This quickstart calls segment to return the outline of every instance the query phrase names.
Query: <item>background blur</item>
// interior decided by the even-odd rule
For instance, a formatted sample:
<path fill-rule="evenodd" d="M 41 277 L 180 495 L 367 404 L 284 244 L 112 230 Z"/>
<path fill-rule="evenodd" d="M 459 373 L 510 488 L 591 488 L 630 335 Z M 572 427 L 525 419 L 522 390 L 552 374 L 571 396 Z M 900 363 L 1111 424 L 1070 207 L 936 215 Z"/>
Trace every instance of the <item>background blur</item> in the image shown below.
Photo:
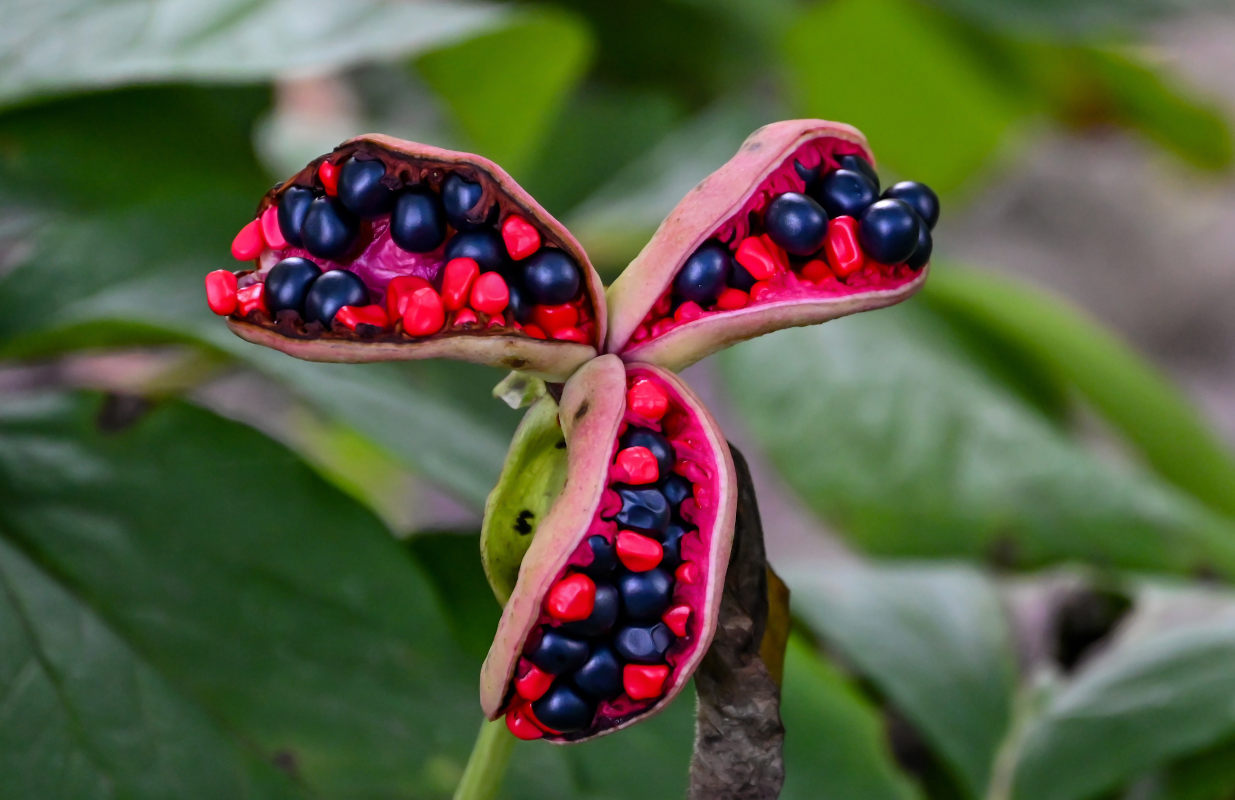
<path fill-rule="evenodd" d="M 1230 120 L 1235 119 L 1235 14 L 1228 4 L 1157 0 L 594 1 L 554 4 L 290 0 L 5 0 L 0 42 L 0 798 L 438 798 L 454 791 L 480 720 L 476 675 L 499 611 L 478 567 L 476 529 L 518 415 L 487 395 L 500 373 L 451 363 L 337 366 L 304 364 L 238 341 L 204 307 L 201 277 L 230 262 L 228 244 L 267 186 L 351 134 L 372 130 L 481 153 L 498 161 L 578 235 L 607 279 L 618 273 L 673 204 L 763 122 L 804 115 L 849 121 L 867 133 L 884 176 L 923 179 L 944 197 L 934 272 L 926 291 L 904 307 L 750 341 L 688 371 L 755 468 L 772 558 L 792 587 L 795 621 L 784 690 L 789 798 L 1217 800 L 1235 795 L 1235 351 L 1235 197 Z M 684 696 L 657 719 L 583 747 L 518 745 L 502 797 L 680 797 L 691 745 L 692 703 Z"/>

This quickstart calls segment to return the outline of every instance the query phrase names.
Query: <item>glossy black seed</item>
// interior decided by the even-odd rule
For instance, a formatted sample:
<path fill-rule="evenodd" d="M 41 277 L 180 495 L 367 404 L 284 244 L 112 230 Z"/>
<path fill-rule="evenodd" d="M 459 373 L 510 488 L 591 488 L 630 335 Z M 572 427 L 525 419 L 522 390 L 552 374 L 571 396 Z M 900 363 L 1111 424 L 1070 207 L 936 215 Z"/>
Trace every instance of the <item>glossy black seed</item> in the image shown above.
<path fill-rule="evenodd" d="M 662 557 L 661 568 L 668 570 L 674 569 L 682 563 L 681 550 L 681 540 L 684 535 L 696 529 L 675 523 L 671 523 L 667 528 L 662 545 Z"/>
<path fill-rule="evenodd" d="M 615 651 L 610 646 L 598 646 L 589 659 L 573 676 L 573 683 L 584 695 L 599 700 L 607 700 L 616 697 L 623 692 L 622 667 Z"/>
<path fill-rule="evenodd" d="M 648 626 L 629 626 L 618 631 L 614 638 L 614 646 L 621 658 L 628 662 L 647 664 L 663 663 L 666 652 L 676 638 L 664 623 L 656 623 Z"/>
<path fill-rule="evenodd" d="M 393 206 L 396 192 L 382 182 L 386 172 L 385 166 L 378 160 L 360 160 L 352 157 L 344 163 L 340 171 L 337 186 L 337 195 L 341 203 L 352 212 L 362 217 L 374 217 L 389 212 Z"/>
<path fill-rule="evenodd" d="M 672 598 L 674 581 L 672 575 L 660 567 L 641 573 L 626 573 L 619 578 L 617 585 L 621 596 L 623 612 L 627 618 L 634 620 L 645 620 L 658 619 L 669 606 Z"/>
<path fill-rule="evenodd" d="M 664 495 L 655 488 L 620 487 L 615 490 L 622 501 L 622 508 L 613 519 L 624 528 L 645 532 L 655 535 L 662 534 L 670 520 L 670 510 Z"/>
<path fill-rule="evenodd" d="M 306 215 L 301 231 L 303 245 L 311 254 L 320 258 L 337 258 L 346 254 L 355 243 L 358 232 L 358 223 L 356 217 L 334 198 L 321 197 L 313 200 Z"/>
<path fill-rule="evenodd" d="M 839 169 L 822 178 L 815 196 L 831 218 L 844 215 L 857 217 L 878 198 L 878 188 L 863 174 L 855 171 Z"/>
<path fill-rule="evenodd" d="M 322 273 L 321 269 L 310 260 L 298 257 L 291 257 L 282 260 L 273 266 L 267 274 L 263 291 L 266 304 L 272 314 L 285 310 L 293 310 L 303 315 L 304 301 L 311 285 Z"/>
<path fill-rule="evenodd" d="M 921 269 L 930 259 L 933 248 L 933 240 L 931 232 L 926 224 L 920 224 L 917 245 L 913 253 L 906 262 L 909 267 L 915 270 Z"/>
<path fill-rule="evenodd" d="M 557 684 L 531 706 L 537 719 L 549 728 L 563 733 L 583 730 L 591 724 L 595 714 L 594 706 L 578 694 L 573 688 L 565 684 Z"/>
<path fill-rule="evenodd" d="M 601 535 L 593 535 L 588 538 L 588 543 L 593 555 L 593 561 L 583 568 L 586 573 L 595 579 L 604 579 L 615 572 L 619 563 L 617 558 L 614 544 Z"/>
<path fill-rule="evenodd" d="M 754 277 L 748 270 L 735 260 L 730 265 L 729 285 L 742 291 L 749 291 L 757 281 Z"/>
<path fill-rule="evenodd" d="M 917 212 L 928 228 L 933 230 L 938 220 L 940 209 L 939 199 L 933 190 L 928 186 L 922 183 L 914 181 L 901 181 L 891 186 L 884 192 L 883 197 L 902 200 Z"/>
<path fill-rule="evenodd" d="M 452 173 L 443 181 L 441 189 L 442 201 L 447 220 L 458 230 L 465 230 L 485 224 L 488 214 L 480 211 L 477 207 L 483 195 L 483 189 L 481 184 L 467 180 L 457 173 Z"/>
<path fill-rule="evenodd" d="M 767 232 L 772 241 L 792 255 L 807 256 L 817 251 L 822 245 L 827 229 L 828 218 L 823 209 L 814 199 L 796 192 L 787 192 L 775 198 L 765 211 L 764 221 Z"/>
<path fill-rule="evenodd" d="M 678 510 L 683 500 L 693 495 L 693 484 L 683 476 L 675 474 L 671 474 L 667 477 L 661 479 L 660 488 L 672 510 Z"/>
<path fill-rule="evenodd" d="M 619 615 L 620 607 L 620 599 L 618 590 L 613 585 L 603 584 L 596 587 L 593 611 L 587 619 L 561 625 L 560 630 L 572 635 L 588 637 L 597 636 L 611 630 Z"/>
<path fill-rule="evenodd" d="M 813 167 L 807 167 L 795 160 L 794 165 L 795 170 L 798 175 L 805 183 L 807 192 L 818 180 L 822 164 L 818 164 Z"/>
<path fill-rule="evenodd" d="M 490 229 L 478 229 L 457 234 L 448 240 L 444 253 L 445 260 L 463 257 L 470 258 L 476 261 L 483 271 L 501 271 L 506 264 L 506 253 L 504 244 L 496 232 Z"/>
<path fill-rule="evenodd" d="M 909 205 L 898 199 L 883 199 L 872 204 L 860 217 L 858 223 L 858 240 L 863 249 L 872 259 L 885 264 L 897 264 L 905 262 L 914 252 L 917 247 L 921 220 Z"/>
<path fill-rule="evenodd" d="M 842 156 L 838 160 L 839 168 L 859 172 L 869 179 L 875 187 L 877 192 L 880 185 L 880 180 L 874 167 L 864 158 L 855 154 Z"/>
<path fill-rule="evenodd" d="M 640 446 L 648 448 L 657 460 L 659 473 L 662 477 L 671 474 L 676 458 L 673 446 L 667 438 L 658 432 L 648 428 L 636 427 L 631 427 L 620 437 L 619 444 L 621 448 Z"/>
<path fill-rule="evenodd" d="M 509 297 L 507 309 L 508 313 L 517 321 L 521 323 L 527 323 L 531 317 L 532 306 L 526 299 L 524 290 L 515 282 L 508 282 L 508 287 Z"/>
<path fill-rule="evenodd" d="M 521 282 L 526 294 L 526 299 L 534 305 L 556 305 L 571 301 L 578 295 L 581 284 L 581 272 L 575 260 L 561 250 L 549 248 L 542 248 L 525 261 L 521 274 Z"/>
<path fill-rule="evenodd" d="M 573 671 L 585 663 L 589 654 L 589 645 L 585 642 L 550 629 L 545 631 L 538 646 L 528 657 L 531 662 L 541 669 L 554 675 L 558 675 Z"/>
<path fill-rule="evenodd" d="M 315 197 L 312 190 L 306 187 L 293 186 L 288 189 L 280 196 L 277 215 L 280 230 L 285 240 L 290 244 L 298 247 L 303 245 L 301 231 L 310 205 Z"/>
<path fill-rule="evenodd" d="M 428 252 L 440 246 L 446 235 L 444 213 L 439 199 L 428 187 L 414 187 L 400 194 L 396 200 L 390 222 L 390 234 L 392 239 L 401 249 L 411 252 Z"/>
<path fill-rule="evenodd" d="M 360 278 L 351 272 L 344 270 L 331 270 L 323 274 L 312 283 L 305 298 L 303 316 L 306 322 L 318 321 L 329 328 L 338 310 L 344 306 L 350 305 L 355 306 L 368 304 L 368 290 Z"/>
<path fill-rule="evenodd" d="M 714 303 L 726 285 L 729 278 L 733 259 L 729 249 L 719 242 L 709 241 L 700 246 L 686 261 L 674 279 L 674 291 L 681 300 L 691 301 L 705 307 Z"/>

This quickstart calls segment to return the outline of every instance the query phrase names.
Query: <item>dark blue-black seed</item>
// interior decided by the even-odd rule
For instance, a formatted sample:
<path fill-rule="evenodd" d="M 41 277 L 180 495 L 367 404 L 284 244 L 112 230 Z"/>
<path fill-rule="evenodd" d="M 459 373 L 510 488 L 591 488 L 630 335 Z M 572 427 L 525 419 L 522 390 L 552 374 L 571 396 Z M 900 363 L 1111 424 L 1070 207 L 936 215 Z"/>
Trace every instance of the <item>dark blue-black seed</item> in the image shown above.
<path fill-rule="evenodd" d="M 874 202 L 860 217 L 858 223 L 858 235 L 859 243 L 868 256 L 883 264 L 899 264 L 905 262 L 914 252 L 918 245 L 919 229 L 922 223 L 915 211 L 904 201 L 889 198 Z"/>
<path fill-rule="evenodd" d="M 675 640 L 673 634 L 663 622 L 650 625 L 624 627 L 614 635 L 614 646 L 621 658 L 628 662 L 647 664 L 663 663 L 666 652 Z"/>
<path fill-rule="evenodd" d="M 595 707 L 582 697 L 569 685 L 561 683 L 555 685 L 543 696 L 532 704 L 532 710 L 538 720 L 546 726 L 556 731 L 565 733 L 587 729 L 595 716 Z"/>
<path fill-rule="evenodd" d="M 940 212 L 939 199 L 933 190 L 925 184 L 914 181 L 901 181 L 891 186 L 884 192 L 883 197 L 902 200 L 917 212 L 919 216 L 926 224 L 927 228 L 933 230 L 938 220 Z"/>
<path fill-rule="evenodd" d="M 525 261 L 521 274 L 521 282 L 526 294 L 526 299 L 534 305 L 557 305 L 571 301 L 578 295 L 581 284 L 581 275 L 579 267 L 575 260 L 561 250 L 549 248 L 542 248 Z"/>
<path fill-rule="evenodd" d="M 620 611 L 620 599 L 618 591 L 614 586 L 606 584 L 596 586 L 593 610 L 589 617 L 583 620 L 564 624 L 560 626 L 561 630 L 572 635 L 588 637 L 596 636 L 608 632 L 616 622 Z"/>
<path fill-rule="evenodd" d="M 310 205 L 314 198 L 314 191 L 306 187 L 293 186 L 288 189 L 280 196 L 277 215 L 280 230 L 285 240 L 290 244 L 298 247 L 303 245 L 301 231 Z"/>
<path fill-rule="evenodd" d="M 918 243 L 913 253 L 905 263 L 912 269 L 917 270 L 922 268 L 930 259 L 933 248 L 933 240 L 931 232 L 926 224 L 920 224 L 919 230 Z"/>
<path fill-rule="evenodd" d="M 649 449 L 658 462 L 659 475 L 666 476 L 672 472 L 676 458 L 672 445 L 666 437 L 652 429 L 639 427 L 631 427 L 619 438 L 619 447 L 624 448 L 639 446 Z"/>
<path fill-rule="evenodd" d="M 305 297 L 303 316 L 306 322 L 318 321 L 329 328 L 338 310 L 344 306 L 368 305 L 368 291 L 362 280 L 354 274 L 345 270 L 332 270 L 324 273 L 312 283 Z"/>
<path fill-rule="evenodd" d="M 833 218 L 843 215 L 857 217 L 869 206 L 878 199 L 878 187 L 860 172 L 844 169 L 840 169 L 830 173 L 820 182 L 815 196 L 828 215 Z"/>
<path fill-rule="evenodd" d="M 527 301 L 524 290 L 515 282 L 508 282 L 508 286 L 509 298 L 507 308 L 508 313 L 517 321 L 521 323 L 526 323 L 531 318 L 532 306 Z"/>
<path fill-rule="evenodd" d="M 694 302 L 705 307 L 714 303 L 727 284 L 731 269 L 732 256 L 728 248 L 719 242 L 709 241 L 700 246 L 685 262 L 675 277 L 674 282 L 675 293 L 681 300 Z"/>
<path fill-rule="evenodd" d="M 880 185 L 880 180 L 874 167 L 864 158 L 855 154 L 852 154 L 843 156 L 838 159 L 839 168 L 859 172 L 869 179 L 875 187 L 877 192 Z"/>
<path fill-rule="evenodd" d="M 293 310 L 302 315 L 306 297 L 311 285 L 322 273 L 321 269 L 310 260 L 299 257 L 289 257 L 275 264 L 265 278 L 264 297 L 267 307 L 273 315 L 283 310 Z"/>
<path fill-rule="evenodd" d="M 807 192 L 818 180 L 822 164 L 818 164 L 813 167 L 807 167 L 795 160 L 794 165 L 795 171 L 804 182 L 806 186 Z"/>
<path fill-rule="evenodd" d="M 617 585 L 621 597 L 623 612 L 627 618 L 634 620 L 643 620 L 658 619 L 669 606 L 672 598 L 674 582 L 671 573 L 659 567 L 642 573 L 626 573 L 619 578 Z"/>
<path fill-rule="evenodd" d="M 663 532 L 670 520 L 670 509 L 664 496 L 659 490 L 652 488 L 621 487 L 616 490 L 622 502 L 622 507 L 614 519 L 622 527 L 652 534 L 657 536 Z"/>
<path fill-rule="evenodd" d="M 352 248 L 358 234 L 358 223 L 356 217 L 334 198 L 321 197 L 313 200 L 305 217 L 301 232 L 304 247 L 313 255 L 322 258 L 337 258 L 343 256 Z"/>
<path fill-rule="evenodd" d="M 791 192 L 776 197 L 765 211 L 764 222 L 767 233 L 773 242 L 792 255 L 806 256 L 816 252 L 822 246 L 827 230 L 828 217 L 823 208 L 813 199 L 803 194 Z"/>
<path fill-rule="evenodd" d="M 591 563 L 583 567 L 584 571 L 593 578 L 603 579 L 612 574 L 616 571 L 618 564 L 614 543 L 607 540 L 604 536 L 597 534 L 589 537 L 588 541 L 593 557 Z"/>
<path fill-rule="evenodd" d="M 401 249 L 411 252 L 429 252 L 440 246 L 445 237 L 446 229 L 444 215 L 439 198 L 428 187 L 414 187 L 401 193 L 396 200 L 390 222 L 390 234 L 392 239 Z"/>
<path fill-rule="evenodd" d="M 729 285 L 742 291 L 750 291 L 756 282 L 755 278 L 748 270 L 735 260 L 731 264 L 730 268 Z"/>
<path fill-rule="evenodd" d="M 605 700 L 612 699 L 623 692 L 622 666 L 614 650 L 608 646 L 598 646 L 593 652 L 588 660 L 573 676 L 573 683 L 584 695 L 597 700 Z"/>
<path fill-rule="evenodd" d="M 448 240 L 444 253 L 445 260 L 462 257 L 474 259 L 483 271 L 502 271 L 506 261 L 506 253 L 504 244 L 496 232 L 490 229 L 478 229 L 456 234 Z"/>
<path fill-rule="evenodd" d="M 672 510 L 678 510 L 683 500 L 693 495 L 693 486 L 689 480 L 679 474 L 671 474 L 661 480 L 660 488 Z"/>
<path fill-rule="evenodd" d="M 483 195 L 483 188 L 480 183 L 470 181 L 455 173 L 451 173 L 444 180 L 441 187 L 442 202 L 447 219 L 456 230 L 463 230 L 476 227 L 486 222 L 487 214 L 477 208 Z"/>
<path fill-rule="evenodd" d="M 681 540 L 684 535 L 695 530 L 673 522 L 667 528 L 662 545 L 662 557 L 661 568 L 668 570 L 674 569 L 682 563 L 681 550 Z"/>
<path fill-rule="evenodd" d="M 552 629 L 545 631 L 538 646 L 528 657 L 531 662 L 546 672 L 557 675 L 573 671 L 586 662 L 589 654 L 589 647 L 587 642 L 563 634 Z"/>
<path fill-rule="evenodd" d="M 356 215 L 369 218 L 388 213 L 394 205 L 395 191 L 383 182 L 386 172 L 385 166 L 378 160 L 360 160 L 352 157 L 344 163 L 340 171 L 337 186 L 337 195 L 342 204 Z"/>

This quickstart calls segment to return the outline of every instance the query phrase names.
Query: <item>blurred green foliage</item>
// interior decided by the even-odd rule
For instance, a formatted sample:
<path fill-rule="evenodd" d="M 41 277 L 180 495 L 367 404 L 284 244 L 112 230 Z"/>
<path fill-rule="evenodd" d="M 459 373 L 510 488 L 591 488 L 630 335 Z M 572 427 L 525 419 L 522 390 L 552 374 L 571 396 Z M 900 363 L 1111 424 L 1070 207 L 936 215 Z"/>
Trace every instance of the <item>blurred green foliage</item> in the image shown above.
<path fill-rule="evenodd" d="M 223 263 L 229 239 L 295 148 L 337 143 L 284 108 L 289 79 L 331 75 L 354 91 L 356 125 L 479 152 L 498 160 L 578 234 L 607 278 L 616 274 L 678 198 L 763 122 L 796 115 L 843 119 L 864 129 L 890 175 L 911 174 L 941 188 L 953 208 L 1034 130 L 1116 128 L 1146 137 L 1198 169 L 1227 169 L 1233 156 L 1228 122 L 1175 78 L 1138 56 L 1139 25 L 1180 11 L 1170 0 L 714 2 L 511 4 L 301 0 L 17 1 L 0 35 L 0 375 L 33 366 L 44 388 L 5 392 L 0 408 L 0 798 L 446 798 L 460 779 L 479 720 L 475 678 L 498 613 L 479 566 L 475 533 L 392 530 L 397 482 L 372 479 L 401 469 L 477 511 L 496 478 L 517 415 L 487 395 L 499 375 L 457 363 L 351 366 L 306 364 L 236 341 L 201 303 L 200 276 Z M 935 275 L 920 299 L 903 308 L 747 343 L 714 359 L 718 386 L 765 459 L 811 511 L 869 557 L 861 566 L 798 564 L 788 576 L 798 628 L 790 644 L 784 686 L 789 798 L 910 798 L 1222 800 L 1234 792 L 1235 594 L 1195 579 L 1235 577 L 1235 459 L 1173 385 L 1117 339 L 1056 298 L 977 268 L 951 264 L 943 238 Z M 681 796 L 692 737 L 689 701 L 642 725 L 578 748 L 519 743 L 499 796 L 515 798 Z M 1096 577 L 1130 598 L 1132 611 L 1073 672 L 1024 642 L 1024 596 Z M 193 369 L 158 384 L 109 379 L 103 396 L 56 361 L 138 345 L 187 347 Z M 262 409 L 237 409 L 238 423 L 203 405 L 202 386 L 239 373 L 279 387 L 290 405 L 279 440 L 248 425 Z M 1082 412 L 1103 419 L 1125 456 L 1096 451 L 1075 423 Z M 255 144 L 279 120 L 302 128 L 285 153 Z"/>

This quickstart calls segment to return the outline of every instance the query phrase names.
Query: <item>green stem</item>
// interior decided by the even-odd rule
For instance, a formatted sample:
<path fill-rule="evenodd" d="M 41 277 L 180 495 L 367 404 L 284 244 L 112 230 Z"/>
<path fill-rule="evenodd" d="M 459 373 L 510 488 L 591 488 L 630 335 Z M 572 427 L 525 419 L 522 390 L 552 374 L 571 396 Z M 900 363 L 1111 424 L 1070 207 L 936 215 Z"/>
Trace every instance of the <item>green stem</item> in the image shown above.
<path fill-rule="evenodd" d="M 482 723 L 464 772 L 453 796 L 454 800 L 492 800 L 496 798 L 516 739 L 506 729 L 504 720 Z"/>

